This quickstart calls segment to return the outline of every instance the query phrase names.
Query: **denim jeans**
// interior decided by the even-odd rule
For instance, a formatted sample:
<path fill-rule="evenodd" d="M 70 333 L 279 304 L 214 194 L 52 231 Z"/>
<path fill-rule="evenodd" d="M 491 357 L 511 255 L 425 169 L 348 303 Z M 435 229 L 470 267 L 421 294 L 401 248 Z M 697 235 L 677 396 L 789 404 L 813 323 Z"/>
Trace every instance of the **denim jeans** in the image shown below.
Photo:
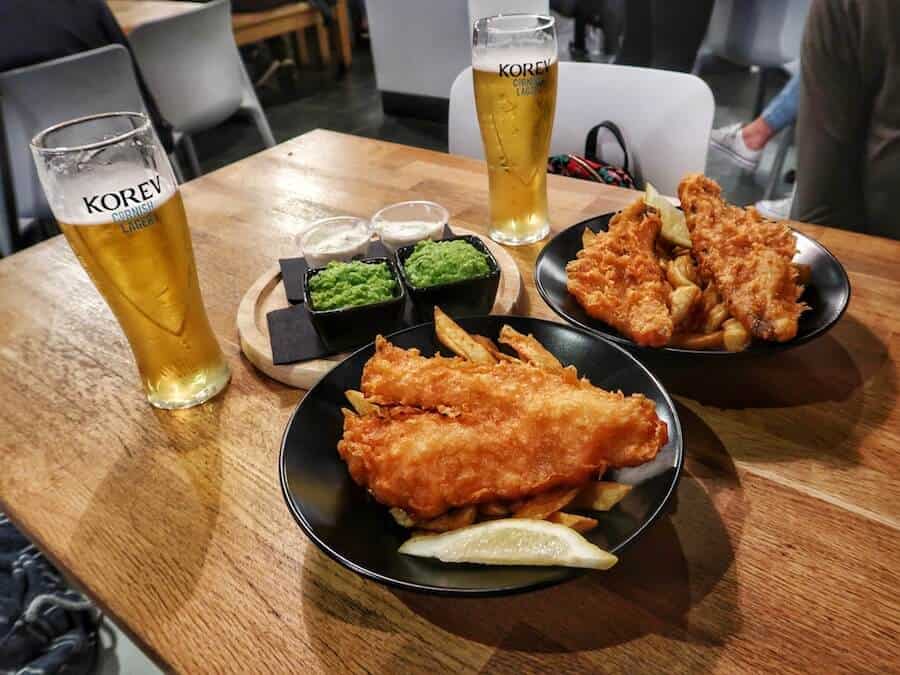
<path fill-rule="evenodd" d="M 766 107 L 761 116 L 770 128 L 777 133 L 796 121 L 799 103 L 799 96 L 800 78 L 799 74 L 794 74 L 775 98 Z"/>

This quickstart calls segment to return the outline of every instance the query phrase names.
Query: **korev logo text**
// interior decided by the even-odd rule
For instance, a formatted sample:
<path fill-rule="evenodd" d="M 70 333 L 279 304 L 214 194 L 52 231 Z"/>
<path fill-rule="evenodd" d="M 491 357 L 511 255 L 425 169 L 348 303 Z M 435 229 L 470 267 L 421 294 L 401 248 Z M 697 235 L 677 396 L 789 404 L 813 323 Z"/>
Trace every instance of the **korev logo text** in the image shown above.
<path fill-rule="evenodd" d="M 529 76 L 542 75 L 548 71 L 551 63 L 550 59 L 545 59 L 531 63 L 499 64 L 499 75 L 502 77 L 512 77 L 516 78 L 525 75 Z"/>
<path fill-rule="evenodd" d="M 543 90 L 547 81 L 547 74 L 551 66 L 551 59 L 542 60 L 528 63 L 499 64 L 498 74 L 502 78 L 511 78 L 517 96 L 531 96 Z"/>
<path fill-rule="evenodd" d="M 143 182 L 133 187 L 125 188 L 116 192 L 110 192 L 82 198 L 89 215 L 110 213 L 112 221 L 118 223 L 122 231 L 126 233 L 133 232 L 147 227 L 155 223 L 156 219 L 153 213 L 155 206 L 152 199 L 162 193 L 160 176 L 156 174 L 155 178 Z"/>

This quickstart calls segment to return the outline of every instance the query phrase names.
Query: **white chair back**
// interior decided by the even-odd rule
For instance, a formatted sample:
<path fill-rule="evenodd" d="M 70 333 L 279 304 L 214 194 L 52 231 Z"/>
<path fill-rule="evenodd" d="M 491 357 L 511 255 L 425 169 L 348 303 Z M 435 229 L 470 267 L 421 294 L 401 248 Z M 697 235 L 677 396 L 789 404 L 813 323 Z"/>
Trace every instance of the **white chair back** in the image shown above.
<path fill-rule="evenodd" d="M 704 171 L 714 109 L 713 95 L 706 83 L 692 75 L 668 71 L 605 64 L 560 62 L 556 113 L 550 154 L 572 153 L 583 154 L 587 132 L 597 124 L 608 119 L 619 126 L 625 139 L 634 175 L 639 179 L 651 181 L 663 194 L 675 195 L 678 183 L 685 173 Z M 456 79 L 451 89 L 449 116 L 449 149 L 451 153 L 483 159 L 484 155 L 475 107 L 471 68 L 467 68 Z M 616 164 L 621 163 L 621 155 L 613 144 L 604 144 L 600 150 L 601 159 Z"/>

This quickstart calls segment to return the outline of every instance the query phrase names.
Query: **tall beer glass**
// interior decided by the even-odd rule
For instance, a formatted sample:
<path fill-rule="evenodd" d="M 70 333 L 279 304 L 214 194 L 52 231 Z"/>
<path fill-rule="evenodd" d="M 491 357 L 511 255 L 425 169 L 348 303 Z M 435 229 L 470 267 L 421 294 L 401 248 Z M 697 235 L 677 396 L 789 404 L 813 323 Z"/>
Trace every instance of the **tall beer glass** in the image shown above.
<path fill-rule="evenodd" d="M 558 72 L 555 24 L 553 17 L 512 14 L 485 18 L 475 21 L 473 39 L 473 67 L 475 100 L 489 174 L 490 206 L 490 236 L 501 244 L 522 245 L 542 240 L 550 232 L 547 208 L 546 170 L 555 110 Z"/>
<path fill-rule="evenodd" d="M 225 388 L 231 374 L 211 328 L 203 305 L 184 208 L 172 169 L 147 117 L 136 113 L 109 113 L 72 120 L 47 129 L 32 139 L 32 151 L 51 209 L 71 247 L 118 320 L 130 344 L 150 404 L 167 409 L 185 408 L 204 402 Z"/>

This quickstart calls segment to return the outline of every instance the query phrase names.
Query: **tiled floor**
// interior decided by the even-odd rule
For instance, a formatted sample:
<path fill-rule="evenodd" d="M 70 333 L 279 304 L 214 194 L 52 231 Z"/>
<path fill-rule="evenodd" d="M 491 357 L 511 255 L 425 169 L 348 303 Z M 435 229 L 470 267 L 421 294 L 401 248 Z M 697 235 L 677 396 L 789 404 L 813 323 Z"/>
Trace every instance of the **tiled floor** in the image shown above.
<path fill-rule="evenodd" d="M 379 93 L 376 88 L 371 56 L 367 49 L 357 48 L 352 72 L 339 78 L 333 69 L 324 70 L 308 67 L 301 69 L 292 87 L 280 89 L 276 80 L 260 89 L 259 94 L 277 142 L 286 140 L 316 128 L 324 128 L 443 151 L 447 150 L 447 125 L 417 119 L 388 116 L 382 112 Z M 199 135 L 195 138 L 203 170 L 210 171 L 261 150 L 263 146 L 259 135 L 249 121 L 235 118 L 215 129 Z M 747 70 L 720 66 L 703 75 L 716 97 L 715 126 L 741 121 L 748 121 L 751 115 L 758 75 Z M 741 204 L 751 203 L 762 197 L 778 143 L 772 142 L 766 150 L 760 167 L 754 174 L 732 166 L 720 153 L 712 151 L 708 159 L 707 173 L 717 179 L 730 199 Z M 779 85 L 775 83 L 769 93 L 773 96 Z M 673 122 L 672 133 L 677 133 L 677 122 Z M 790 154 L 787 165 L 792 166 Z"/>
<path fill-rule="evenodd" d="M 334 69 L 319 70 L 314 67 L 303 68 L 299 73 L 294 87 L 282 90 L 275 79 L 258 91 L 276 140 L 280 142 L 317 128 L 323 128 L 443 151 L 447 149 L 446 124 L 383 115 L 380 96 L 376 88 L 371 55 L 366 49 L 356 49 L 352 71 L 342 77 L 337 76 Z M 197 136 L 195 140 L 203 170 L 209 171 L 263 149 L 260 137 L 251 123 L 241 119 L 232 119 L 218 128 Z"/>

